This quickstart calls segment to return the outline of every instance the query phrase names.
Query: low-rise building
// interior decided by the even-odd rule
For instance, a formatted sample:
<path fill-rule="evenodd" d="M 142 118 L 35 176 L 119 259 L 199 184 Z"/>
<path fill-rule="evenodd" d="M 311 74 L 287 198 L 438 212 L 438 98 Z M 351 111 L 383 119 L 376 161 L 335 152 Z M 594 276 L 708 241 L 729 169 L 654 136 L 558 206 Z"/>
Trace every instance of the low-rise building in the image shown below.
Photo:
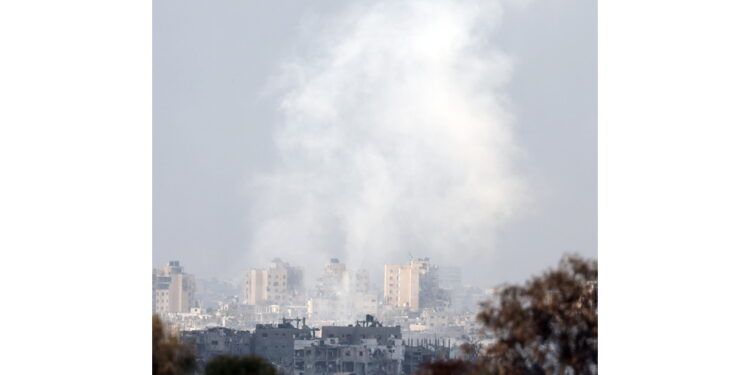
<path fill-rule="evenodd" d="M 182 339 L 186 344 L 195 346 L 197 354 L 198 365 L 202 368 L 211 358 L 221 355 L 231 355 L 236 356 L 252 354 L 252 342 L 253 336 L 251 332 L 235 330 L 221 327 L 214 327 L 203 330 L 197 331 L 186 331 L 182 332 Z"/>
<path fill-rule="evenodd" d="M 356 344 L 343 342 L 337 338 L 324 338 L 313 340 L 295 340 L 294 375 L 343 374 L 349 374 L 364 375 L 368 374 L 379 375 L 394 375 L 402 373 L 401 364 L 404 358 L 404 349 L 402 340 L 392 338 L 380 341 L 373 338 L 358 339 Z"/>
<path fill-rule="evenodd" d="M 257 325 L 253 336 L 251 352 L 268 360 L 283 369 L 291 369 L 293 362 L 295 340 L 313 339 L 312 330 L 304 324 L 304 320 L 294 319 L 283 319 L 282 324 L 261 324 Z M 291 323 L 296 320 L 297 326 Z M 302 326 L 298 326 L 301 320 Z"/>
<path fill-rule="evenodd" d="M 198 331 L 189 331 L 181 333 L 184 342 L 194 345 L 198 352 L 198 362 L 201 367 L 217 355 L 256 355 L 264 358 L 276 366 L 281 374 L 307 375 L 334 374 L 379 375 L 395 375 L 410 374 L 425 362 L 448 357 L 449 350 L 445 340 L 408 339 L 408 343 L 402 337 L 400 326 L 384 326 L 371 316 L 367 316 L 365 320 L 348 326 L 323 326 L 317 338 L 314 330 L 305 324 L 305 319 L 283 319 L 281 324 L 258 324 L 253 332 L 216 327 Z"/>

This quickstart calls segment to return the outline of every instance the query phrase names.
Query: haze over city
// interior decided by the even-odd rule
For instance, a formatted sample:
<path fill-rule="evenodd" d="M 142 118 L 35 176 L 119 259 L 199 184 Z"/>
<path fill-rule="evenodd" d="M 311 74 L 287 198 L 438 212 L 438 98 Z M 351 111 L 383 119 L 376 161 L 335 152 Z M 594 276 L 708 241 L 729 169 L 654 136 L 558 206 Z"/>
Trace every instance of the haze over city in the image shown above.
<path fill-rule="evenodd" d="M 745 367 L 748 305 L 741 296 L 750 282 L 747 227 L 750 204 L 747 91 L 750 81 L 748 3 L 569 0 L 177 0 L 107 2 L 3 1 L 0 10 L 3 44 L 0 127 L 3 181 L 0 208 L 4 321 L 3 374 L 38 373 L 192 375 L 422 375 L 531 374 L 597 375 L 600 367 L 607 373 L 705 374 L 737 372 Z M 62 337 L 64 345 L 44 351 L 41 332 Z M 604 325 L 598 323 L 599 277 L 604 287 Z M 146 301 L 144 268 L 152 268 L 151 299 Z"/>
<path fill-rule="evenodd" d="M 304 267 L 305 283 L 311 285 L 330 258 L 339 258 L 353 269 L 365 268 L 380 287 L 384 264 L 404 264 L 415 258 L 429 257 L 434 264 L 460 267 L 466 283 L 486 287 L 519 280 L 554 264 L 568 251 L 596 258 L 596 2 L 460 2 L 356 2 L 196 3 L 154 2 L 153 267 L 178 259 L 197 277 L 239 282 L 251 268 L 265 267 L 274 257 Z"/>

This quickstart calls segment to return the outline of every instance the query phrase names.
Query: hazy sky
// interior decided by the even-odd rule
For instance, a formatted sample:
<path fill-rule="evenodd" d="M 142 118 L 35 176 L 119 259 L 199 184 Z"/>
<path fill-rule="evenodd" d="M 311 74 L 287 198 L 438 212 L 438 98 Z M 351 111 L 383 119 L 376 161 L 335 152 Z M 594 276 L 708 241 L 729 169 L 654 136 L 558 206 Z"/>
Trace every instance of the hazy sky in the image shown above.
<path fill-rule="evenodd" d="M 410 257 L 430 256 L 439 264 L 454 263 L 462 267 L 466 282 L 484 285 L 520 280 L 555 263 L 565 251 L 596 257 L 597 236 L 596 107 L 596 1 L 550 0 L 493 2 L 415 1 L 411 2 L 349 1 L 190 1 L 162 0 L 153 2 L 153 265 L 177 258 L 197 276 L 235 279 L 250 267 L 264 266 L 275 254 L 304 267 L 309 277 L 317 273 L 329 257 L 343 258 L 352 268 L 367 267 L 379 281 L 383 262 L 405 262 Z"/>

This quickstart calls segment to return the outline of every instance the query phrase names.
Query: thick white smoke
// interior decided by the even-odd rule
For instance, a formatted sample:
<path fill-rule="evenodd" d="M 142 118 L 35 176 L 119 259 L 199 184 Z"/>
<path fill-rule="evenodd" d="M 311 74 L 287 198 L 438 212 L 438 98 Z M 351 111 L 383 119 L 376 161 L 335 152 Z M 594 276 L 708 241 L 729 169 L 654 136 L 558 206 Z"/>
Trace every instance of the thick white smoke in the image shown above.
<path fill-rule="evenodd" d="M 496 32 L 503 11 L 499 3 L 488 1 L 425 1 L 386 1 L 355 5 L 334 17 L 319 19 L 305 26 L 298 56 L 285 64 L 273 85 L 280 89 L 280 107 L 284 119 L 274 134 L 280 158 L 273 172 L 253 182 L 254 207 L 251 253 L 259 263 L 278 255 L 313 272 L 331 257 L 340 257 L 352 269 L 362 266 L 370 267 L 372 280 L 382 279 L 382 264 L 408 261 L 410 252 L 414 257 L 429 256 L 437 263 L 467 264 L 482 261 L 483 255 L 497 250 L 499 229 L 521 209 L 525 198 L 524 180 L 514 171 L 514 159 L 520 154 L 513 137 L 513 121 L 503 89 L 511 74 L 510 59 L 487 42 L 490 33 Z"/>

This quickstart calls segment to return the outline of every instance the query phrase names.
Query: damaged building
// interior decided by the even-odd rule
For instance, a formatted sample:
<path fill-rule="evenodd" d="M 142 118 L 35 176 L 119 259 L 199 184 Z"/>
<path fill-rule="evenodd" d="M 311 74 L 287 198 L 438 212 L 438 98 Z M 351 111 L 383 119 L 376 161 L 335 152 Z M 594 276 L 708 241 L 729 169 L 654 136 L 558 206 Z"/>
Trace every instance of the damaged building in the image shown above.
<path fill-rule="evenodd" d="M 264 358 L 284 369 L 289 369 L 293 366 L 293 361 L 295 340 L 305 340 L 312 339 L 314 331 L 304 323 L 304 319 L 283 319 L 281 323 L 276 325 L 270 324 L 261 324 L 257 325 L 253 336 L 251 348 L 251 353 Z M 298 323 L 294 326 L 292 322 Z M 302 322 L 301 326 L 298 324 Z"/>
<path fill-rule="evenodd" d="M 448 353 L 448 347 L 439 348 L 435 345 L 431 346 L 422 341 L 411 347 L 403 340 L 400 326 L 384 326 L 371 315 L 367 315 L 366 319 L 349 326 L 324 326 L 320 329 L 308 327 L 303 319 L 283 319 L 280 324 L 258 324 L 254 332 L 233 330 L 225 328 L 210 328 L 205 330 L 183 332 L 183 338 L 186 342 L 194 344 L 198 352 L 199 365 L 203 366 L 212 358 L 219 355 L 256 355 L 264 358 L 275 365 L 281 374 L 306 375 L 336 374 L 371 375 L 398 375 L 411 373 L 424 361 L 431 361 L 438 358 L 446 358 L 443 353 Z"/>
<path fill-rule="evenodd" d="M 404 349 L 400 327 L 385 327 L 377 321 L 369 314 L 365 321 L 357 321 L 355 325 L 343 326 L 323 326 L 321 332 L 321 338 L 312 340 L 295 340 L 294 375 L 335 374 L 354 374 L 358 375 L 373 374 L 401 374 L 404 355 Z"/>
<path fill-rule="evenodd" d="M 221 355 L 226 355 L 237 356 L 253 354 L 252 347 L 253 334 L 249 331 L 236 330 L 220 327 L 214 327 L 203 330 L 187 331 L 182 331 L 182 341 L 189 345 L 193 345 L 197 353 L 197 361 L 199 366 L 202 367 L 214 357 Z"/>

